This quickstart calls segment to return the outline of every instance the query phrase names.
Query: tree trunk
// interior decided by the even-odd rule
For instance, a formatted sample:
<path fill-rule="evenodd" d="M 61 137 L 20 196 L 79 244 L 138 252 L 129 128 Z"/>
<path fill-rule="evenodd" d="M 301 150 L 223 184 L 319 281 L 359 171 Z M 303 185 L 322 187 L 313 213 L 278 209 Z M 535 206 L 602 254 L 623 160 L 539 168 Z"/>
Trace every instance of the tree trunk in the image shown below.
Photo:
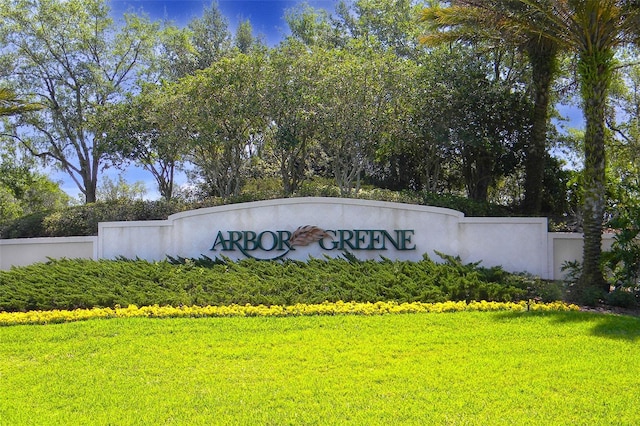
<path fill-rule="evenodd" d="M 532 76 L 534 91 L 534 106 L 531 127 L 531 134 L 526 152 L 525 169 L 526 173 L 524 186 L 525 192 L 525 197 L 523 205 L 523 212 L 528 215 L 539 215 L 541 210 L 546 152 L 546 142 L 549 113 L 550 89 L 556 67 L 556 48 L 555 43 L 546 39 L 537 37 L 529 42 L 528 50 L 529 59 L 532 66 Z"/>
<path fill-rule="evenodd" d="M 94 203 L 97 201 L 97 182 L 95 181 L 86 181 L 85 184 L 85 204 Z"/>
<path fill-rule="evenodd" d="M 581 80 L 581 87 L 586 123 L 586 127 L 584 144 L 585 148 L 584 188 L 583 198 L 584 226 L 583 269 L 581 279 L 581 291 L 589 288 L 609 292 L 609 285 L 605 282 L 601 266 L 601 251 L 603 220 L 606 194 L 605 189 L 605 121 L 606 103 L 612 66 L 613 53 L 602 52 L 595 54 L 580 59 L 579 69 Z"/>
<path fill-rule="evenodd" d="M 159 192 L 162 198 L 166 201 L 170 201 L 173 195 L 174 177 L 175 163 L 171 162 L 170 164 L 166 166 L 165 170 L 168 169 L 166 173 L 160 173 L 154 172 L 154 168 L 149 168 L 154 176 L 155 177 Z"/>
<path fill-rule="evenodd" d="M 464 165 L 463 164 L 465 184 L 467 191 L 468 198 L 478 202 L 487 202 L 488 198 L 488 191 L 492 181 L 492 175 L 494 167 L 494 160 L 489 152 L 483 151 L 470 151 L 465 154 Z"/>

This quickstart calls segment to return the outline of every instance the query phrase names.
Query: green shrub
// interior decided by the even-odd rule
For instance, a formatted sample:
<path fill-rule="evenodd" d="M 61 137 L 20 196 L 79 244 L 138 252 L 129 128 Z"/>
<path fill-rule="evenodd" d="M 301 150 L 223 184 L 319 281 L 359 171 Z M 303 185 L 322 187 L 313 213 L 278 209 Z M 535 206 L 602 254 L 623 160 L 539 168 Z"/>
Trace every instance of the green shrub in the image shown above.
<path fill-rule="evenodd" d="M 448 208 L 463 212 L 466 216 L 477 217 L 496 217 L 513 216 L 513 212 L 507 207 L 485 202 L 480 202 L 469 199 L 465 197 L 449 194 L 440 194 L 424 191 L 420 193 L 421 197 L 420 204 L 438 207 Z"/>
<path fill-rule="evenodd" d="M 120 201 L 102 202 L 70 207 L 60 210 L 35 214 L 18 219 L 3 228 L 0 234 L 3 238 L 55 237 L 62 236 L 80 236 L 97 235 L 99 222 L 116 221 L 152 220 L 165 219 L 171 214 L 184 210 L 191 206 L 185 203 L 158 201 Z"/>
<path fill-rule="evenodd" d="M 243 304 L 288 305 L 299 303 L 315 304 L 325 302 L 347 301 L 364 302 L 393 301 L 400 302 L 431 302 L 484 300 L 502 302 L 523 300 L 532 296 L 527 286 L 538 281 L 530 277 L 524 278 L 507 273 L 499 268 L 480 268 L 475 264 L 464 265 L 456 260 L 436 263 L 426 258 L 417 262 L 382 260 L 359 261 L 352 258 L 330 259 L 310 259 L 306 262 L 294 261 L 259 261 L 251 259 L 234 262 L 227 259 L 191 259 L 177 258 L 169 262 L 123 261 L 57 260 L 0 272 L 0 311 L 48 310 L 137 305 L 216 305 Z"/>
<path fill-rule="evenodd" d="M 32 214 L 11 221 L 0 230 L 0 238 L 30 238 L 48 236 L 45 231 L 43 225 L 44 219 L 52 212 L 40 212 Z"/>
<path fill-rule="evenodd" d="M 612 246 L 609 252 L 604 253 L 602 257 L 605 270 L 614 288 L 626 288 L 637 289 L 640 285 L 640 241 L 638 237 L 640 233 L 640 207 L 633 207 L 635 208 L 622 209 L 617 217 L 612 220 L 609 224 L 611 228 L 616 229 Z"/>
<path fill-rule="evenodd" d="M 639 306 L 639 296 L 637 292 L 626 289 L 616 289 L 605 296 L 605 300 L 608 305 L 625 308 L 635 308 Z"/>
<path fill-rule="evenodd" d="M 339 187 L 335 184 L 333 180 L 324 178 L 313 178 L 315 179 L 303 181 L 295 195 L 297 197 L 339 197 L 341 196 Z"/>

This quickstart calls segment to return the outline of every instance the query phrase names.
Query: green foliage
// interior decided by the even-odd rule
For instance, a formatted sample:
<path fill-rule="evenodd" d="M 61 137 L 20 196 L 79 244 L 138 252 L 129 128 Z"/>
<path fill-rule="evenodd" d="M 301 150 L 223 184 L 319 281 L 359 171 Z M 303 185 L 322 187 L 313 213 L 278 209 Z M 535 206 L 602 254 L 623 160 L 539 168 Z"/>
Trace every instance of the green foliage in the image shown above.
<path fill-rule="evenodd" d="M 10 222 L 0 230 L 0 237 L 6 238 L 54 237 L 69 236 L 80 236 L 97 235 L 98 222 L 119 221 L 154 220 L 166 219 L 169 215 L 182 210 L 178 203 L 158 201 L 143 201 L 117 200 L 113 201 L 93 203 L 45 212 L 35 213 Z"/>
<path fill-rule="evenodd" d="M 510 274 L 499 268 L 483 268 L 473 264 L 462 264 L 458 259 L 445 256 L 445 263 L 437 263 L 426 258 L 418 262 L 382 260 L 378 261 L 362 261 L 349 256 L 341 259 L 310 259 L 306 262 L 289 260 L 283 261 L 259 261 L 251 259 L 234 262 L 227 259 L 195 259 L 173 258 L 167 261 L 153 263 L 141 260 L 118 261 L 56 260 L 0 272 L 0 310 L 12 311 L 64 309 L 137 305 L 224 305 L 237 304 L 292 305 L 298 303 L 310 304 L 335 301 L 375 302 L 379 301 L 418 302 L 469 301 L 475 300 L 498 301 L 516 301 L 536 297 L 549 300 L 543 281 L 527 276 Z"/>
<path fill-rule="evenodd" d="M 566 286 L 567 287 L 566 298 L 570 302 L 588 306 L 598 306 L 605 302 L 606 293 L 603 290 L 584 283 L 583 272 L 583 266 L 581 262 L 577 261 L 566 261 L 562 267 L 562 271 L 566 271 L 567 273 L 565 280 Z"/>
<path fill-rule="evenodd" d="M 184 108 L 185 98 L 174 91 L 171 85 L 164 85 L 160 87 L 153 85 L 145 85 L 137 96 L 128 96 L 127 100 L 117 105 L 112 105 L 105 109 L 101 123 L 101 132 L 104 136 L 100 147 L 107 157 L 116 164 L 123 165 L 133 162 L 147 171 L 154 177 L 159 194 L 167 200 L 172 198 L 174 190 L 174 178 L 175 170 L 185 154 L 188 137 L 187 129 L 183 126 L 176 126 L 175 122 L 180 122 L 178 115 Z M 119 181 L 115 184 L 116 194 L 121 190 L 139 192 L 135 185 L 126 187 L 126 182 Z M 98 194 L 98 200 L 104 200 L 103 194 Z"/>
<path fill-rule="evenodd" d="M 35 160 L 27 156 L 16 144 L 12 144 L 10 140 L 4 139 L 0 141 L 0 226 L 17 218 L 39 212 L 67 206 L 70 200 L 68 195 L 61 190 L 58 183 L 53 182 L 44 174 L 40 173 Z"/>
<path fill-rule="evenodd" d="M 628 289 L 617 289 L 605 295 L 605 300 L 608 305 L 613 306 L 625 308 L 634 308 L 638 307 L 640 303 L 640 299 L 638 291 L 631 291 Z"/>
<path fill-rule="evenodd" d="M 262 178 L 251 178 L 246 181 L 241 192 L 244 194 L 249 194 L 255 200 L 262 200 L 273 199 L 283 197 L 282 181 L 274 177 L 266 177 Z"/>
<path fill-rule="evenodd" d="M 190 138 L 189 161 L 195 166 L 193 177 L 205 196 L 219 196 L 225 198 L 240 195 L 242 182 L 250 163 L 250 154 L 255 148 L 255 137 L 263 131 L 269 121 L 264 115 L 263 99 L 264 83 L 262 76 L 266 72 L 264 55 L 257 52 L 251 55 L 239 54 L 221 59 L 195 75 L 181 79 L 176 90 L 190 100 L 178 114 L 177 123 L 190 129 Z"/>
<path fill-rule="evenodd" d="M 529 295 L 529 299 L 538 300 L 545 302 L 564 300 L 567 298 L 567 292 L 566 283 L 559 281 L 542 280 L 534 277 L 529 277 L 521 275 L 509 275 L 509 280 L 515 280 L 520 282 L 520 285 L 527 285 L 526 289 L 527 289 Z"/>
<path fill-rule="evenodd" d="M 514 214 L 506 207 L 481 201 L 477 201 L 464 197 L 451 194 L 439 194 L 431 192 L 421 192 L 422 200 L 420 204 L 448 208 L 462 212 L 467 216 L 490 217 L 512 216 Z"/>
<path fill-rule="evenodd" d="M 231 35 L 228 28 L 228 22 L 220 10 L 217 2 L 211 2 L 209 7 L 204 8 L 202 17 L 193 19 L 187 26 L 191 33 L 191 40 L 195 53 L 195 62 L 193 65 L 196 70 L 202 70 L 207 68 L 224 56 L 229 51 L 231 44 Z"/>
<path fill-rule="evenodd" d="M 0 87 L 0 117 L 7 116 L 16 115 L 31 111 L 36 111 L 42 109 L 44 105 L 30 103 L 18 97 L 14 91 L 8 88 Z"/>
<path fill-rule="evenodd" d="M 0 229 L 0 238 L 31 238 L 48 236 L 46 231 L 44 228 L 44 221 L 51 212 L 39 212 L 23 216 L 18 219 L 11 221 Z"/>
<path fill-rule="evenodd" d="M 295 195 L 304 197 L 308 196 L 333 197 L 340 197 L 340 190 L 338 186 L 336 186 L 334 182 L 329 179 L 324 179 L 320 178 L 318 179 L 314 179 L 310 181 L 305 181 Z"/>
<path fill-rule="evenodd" d="M 108 177 L 104 176 L 102 183 L 97 189 L 97 199 L 101 201 L 112 202 L 120 200 L 123 201 L 128 200 L 126 201 L 142 200 L 147 192 L 144 182 L 140 181 L 129 184 L 121 174 L 116 182 Z"/>
<path fill-rule="evenodd" d="M 638 288 L 640 284 L 640 241 L 638 241 L 638 235 L 640 232 L 640 216 L 625 216 L 617 217 L 611 224 L 615 225 L 616 233 L 614 237 L 614 242 L 609 252 L 603 253 L 603 262 L 606 269 L 610 274 L 610 278 L 614 287 Z M 636 214 L 640 213 L 637 209 Z"/>
<path fill-rule="evenodd" d="M 608 252 L 603 253 L 602 260 L 605 276 L 614 289 L 613 293 L 609 294 L 607 299 L 610 303 L 625 307 L 636 304 L 640 291 L 640 206 L 637 201 L 638 186 L 621 184 L 619 188 L 618 202 L 615 206 L 615 215 L 608 223 L 609 228 L 615 230 L 614 241 L 611 248 Z"/>

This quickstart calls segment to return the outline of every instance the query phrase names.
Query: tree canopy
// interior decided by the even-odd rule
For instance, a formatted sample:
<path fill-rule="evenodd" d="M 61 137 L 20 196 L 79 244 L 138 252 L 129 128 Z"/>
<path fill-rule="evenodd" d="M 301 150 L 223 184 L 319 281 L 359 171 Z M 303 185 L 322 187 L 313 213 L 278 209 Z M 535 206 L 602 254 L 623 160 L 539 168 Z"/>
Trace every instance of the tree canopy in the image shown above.
<path fill-rule="evenodd" d="M 152 47 L 156 27 L 144 19 L 127 14 L 125 27 L 117 28 L 109 16 L 109 9 L 102 0 L 9 0 L 0 5 L 0 13 L 3 23 L 0 29 L 0 41 L 4 46 L 2 57 L 3 63 L 8 64 L 3 76 L 21 92 L 34 94 L 34 100 L 46 108 L 32 114 L 22 114 L 14 124 L 15 136 L 34 155 L 51 161 L 74 181 L 88 202 L 95 201 L 95 193 L 103 155 L 98 146 L 101 136 L 95 132 L 96 112 L 99 108 L 116 101 L 135 75 L 135 71 L 145 52 Z"/>
<path fill-rule="evenodd" d="M 555 0 L 445 1 L 365 0 L 338 3 L 334 12 L 300 4 L 285 13 L 290 34 L 275 46 L 266 46 L 254 33 L 250 21 L 241 21 L 233 33 L 215 2 L 182 28 L 167 22 L 152 22 L 144 16 L 125 15 L 122 22 L 113 22 L 106 0 L 8 0 L 0 4 L 0 78 L 0 110 L 4 135 L 21 144 L 27 154 L 67 173 L 90 203 L 95 200 L 101 170 L 135 164 L 151 174 L 162 197 L 169 199 L 176 195 L 175 175 L 180 171 L 188 177 L 187 191 L 195 198 L 218 197 L 225 200 L 240 196 L 247 186 L 275 187 L 283 197 L 301 193 L 309 180 L 332 181 L 343 195 L 357 195 L 361 189 L 372 186 L 433 196 L 465 196 L 475 202 L 498 202 L 515 214 L 543 215 L 585 234 L 583 281 L 606 291 L 600 263 L 600 242 L 606 214 L 637 174 L 639 67 L 624 65 L 638 62 L 639 8 L 637 1 Z M 556 101 L 574 95 L 583 111 L 587 124 L 581 140 L 560 129 Z M 582 154 L 581 169 L 572 170 L 552 148 L 560 146 Z"/>

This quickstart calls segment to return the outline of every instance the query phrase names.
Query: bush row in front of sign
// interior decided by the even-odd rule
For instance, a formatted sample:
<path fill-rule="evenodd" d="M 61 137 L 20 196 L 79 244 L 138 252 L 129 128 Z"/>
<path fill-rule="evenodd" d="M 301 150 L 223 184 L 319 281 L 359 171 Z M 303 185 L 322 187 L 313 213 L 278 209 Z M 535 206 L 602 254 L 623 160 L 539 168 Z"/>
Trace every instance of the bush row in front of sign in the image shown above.
<path fill-rule="evenodd" d="M 178 259 L 178 264 L 137 260 L 124 261 L 58 260 L 0 272 L 0 311 L 20 311 L 125 306 L 169 305 L 173 306 L 249 304 L 254 305 L 292 305 L 298 303 L 314 304 L 340 301 L 371 302 L 384 301 L 429 303 L 461 300 L 514 301 L 536 298 L 546 301 L 561 300 L 562 293 L 558 285 L 524 275 L 510 274 L 499 268 L 483 268 L 476 265 L 464 265 L 454 259 L 439 264 L 427 258 L 417 262 L 384 260 L 371 261 L 339 258 L 335 259 L 311 259 L 307 261 L 260 261 L 249 259 L 236 262 L 220 259 L 206 267 L 191 259 Z"/>

